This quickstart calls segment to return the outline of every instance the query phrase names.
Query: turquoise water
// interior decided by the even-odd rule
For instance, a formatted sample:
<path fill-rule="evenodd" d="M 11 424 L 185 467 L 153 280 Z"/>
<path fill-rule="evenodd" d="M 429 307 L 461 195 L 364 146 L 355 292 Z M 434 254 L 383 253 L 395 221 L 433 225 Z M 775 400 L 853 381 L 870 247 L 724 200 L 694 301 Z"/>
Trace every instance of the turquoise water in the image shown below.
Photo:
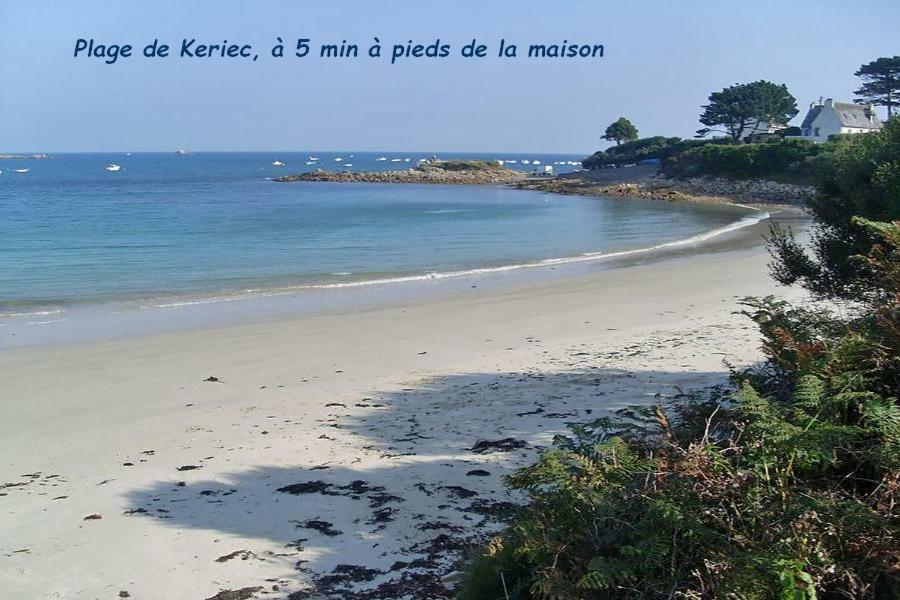
<path fill-rule="evenodd" d="M 375 281 L 436 277 L 474 270 L 501 269 L 550 259 L 647 247 L 689 238 L 735 222 L 745 214 L 717 207 L 551 195 L 486 186 L 387 185 L 383 184 L 275 183 L 269 178 L 316 168 L 306 164 L 313 155 L 325 169 L 352 163 L 352 170 L 405 168 L 427 154 L 345 152 L 341 153 L 293 153 L 103 154 L 62 154 L 47 160 L 0 160 L 0 314 L 8 317 L 107 303 L 147 306 L 162 306 L 280 290 L 357 285 Z M 517 161 L 509 166 L 531 170 L 533 160 L 571 171 L 575 156 L 467 155 Z M 122 166 L 118 173 L 105 170 L 111 162 Z"/>

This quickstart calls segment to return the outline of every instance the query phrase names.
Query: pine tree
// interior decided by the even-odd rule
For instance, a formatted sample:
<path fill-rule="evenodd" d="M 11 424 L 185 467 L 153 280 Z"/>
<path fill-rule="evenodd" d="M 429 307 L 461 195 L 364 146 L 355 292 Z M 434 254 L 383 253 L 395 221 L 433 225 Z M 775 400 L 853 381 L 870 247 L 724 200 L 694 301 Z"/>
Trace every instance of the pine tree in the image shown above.
<path fill-rule="evenodd" d="M 862 104 L 873 104 L 887 107 L 888 120 L 893 117 L 893 107 L 900 104 L 900 56 L 893 57 L 883 57 L 863 65 L 854 74 L 863 80 L 863 84 L 855 93 L 858 102 Z"/>

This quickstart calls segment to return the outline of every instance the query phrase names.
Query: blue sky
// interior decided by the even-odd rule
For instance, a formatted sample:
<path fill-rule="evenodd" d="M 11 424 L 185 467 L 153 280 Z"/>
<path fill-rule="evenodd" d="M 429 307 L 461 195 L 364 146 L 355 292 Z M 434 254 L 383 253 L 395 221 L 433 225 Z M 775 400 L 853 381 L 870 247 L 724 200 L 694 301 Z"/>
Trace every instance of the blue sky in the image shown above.
<path fill-rule="evenodd" d="M 31 2 L 0 0 L 0 151 L 211 150 L 329 150 L 508 151 L 586 153 L 604 145 L 599 138 L 608 123 L 623 115 L 634 121 L 642 135 L 693 136 L 700 108 L 710 92 L 734 83 L 765 79 L 787 84 L 802 111 L 819 95 L 851 101 L 859 65 L 875 58 L 900 54 L 900 2 L 893 0 L 856 1 L 800 0 L 726 2 L 722 0 L 570 1 L 565 0 L 341 1 L 133 1 Z M 71 56 L 80 36 L 102 43 L 133 43 L 138 51 L 156 36 L 176 47 L 184 37 L 217 43 L 223 40 L 253 44 L 259 61 L 132 58 L 113 65 Z M 347 39 L 365 48 L 376 35 L 385 47 L 411 40 L 427 44 L 438 38 L 454 47 L 450 59 L 410 59 L 391 65 L 389 60 L 270 59 L 269 52 L 278 35 L 289 41 L 308 36 L 314 45 Z M 495 53 L 500 38 L 519 44 L 572 42 L 605 44 L 604 59 L 498 59 Z M 490 47 L 487 59 L 465 60 L 455 53 L 474 37 Z"/>

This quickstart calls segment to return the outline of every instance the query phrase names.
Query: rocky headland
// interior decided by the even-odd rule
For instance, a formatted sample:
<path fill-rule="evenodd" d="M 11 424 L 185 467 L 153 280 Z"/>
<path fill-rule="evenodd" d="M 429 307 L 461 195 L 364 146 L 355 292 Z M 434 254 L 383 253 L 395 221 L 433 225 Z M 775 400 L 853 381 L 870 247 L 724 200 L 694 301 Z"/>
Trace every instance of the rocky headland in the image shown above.
<path fill-rule="evenodd" d="M 51 158 L 46 154 L 16 154 L 0 153 L 0 160 L 27 159 L 46 159 Z"/>
<path fill-rule="evenodd" d="M 433 161 L 405 170 L 356 172 L 344 171 L 329 171 L 322 169 L 275 178 L 275 182 L 349 182 L 449 184 L 510 184 L 523 182 L 528 176 L 526 173 L 507 168 L 491 161 L 456 160 Z"/>
<path fill-rule="evenodd" d="M 754 205 L 803 205 L 816 193 L 812 187 L 759 179 L 737 180 L 701 177 L 685 179 L 668 178 L 648 168 L 619 169 L 611 171 L 584 171 L 552 177 L 535 177 L 524 172 L 511 169 L 492 161 L 458 160 L 435 160 L 404 170 L 350 172 L 352 171 L 330 171 L 322 169 L 274 178 L 276 182 L 323 182 L 459 184 L 510 185 L 516 188 L 563 194 L 647 199 L 669 201 L 731 203 Z"/>
<path fill-rule="evenodd" d="M 673 201 L 734 203 L 752 205 L 802 205 L 815 194 L 815 188 L 759 179 L 737 180 L 710 178 L 673 179 L 660 175 L 639 176 L 611 181 L 586 173 L 579 173 L 545 180 L 529 180 L 516 183 L 517 188 L 556 193 L 595 196 L 606 196 Z"/>

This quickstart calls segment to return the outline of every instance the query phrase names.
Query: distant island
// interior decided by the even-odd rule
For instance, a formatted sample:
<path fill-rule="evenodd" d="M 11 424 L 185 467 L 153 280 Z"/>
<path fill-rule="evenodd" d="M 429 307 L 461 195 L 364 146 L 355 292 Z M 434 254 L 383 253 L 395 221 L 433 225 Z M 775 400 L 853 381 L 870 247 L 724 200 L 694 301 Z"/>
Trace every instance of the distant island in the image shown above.
<path fill-rule="evenodd" d="M 0 154 L 0 160 L 7 159 L 48 159 L 51 157 L 46 154 Z"/>
<path fill-rule="evenodd" d="M 414 183 L 456 185 L 507 185 L 522 189 L 554 193 L 606 197 L 635 198 L 670 201 L 701 202 L 733 202 L 745 204 L 801 204 L 813 194 L 813 188 L 803 185 L 770 181 L 764 178 L 754 178 L 743 180 L 715 177 L 668 177 L 662 172 L 658 163 L 633 165 L 628 168 L 584 170 L 558 176 L 531 174 L 506 167 L 496 161 L 451 159 L 445 160 L 434 159 L 420 163 L 417 167 L 403 170 L 353 172 L 349 171 L 331 171 L 319 168 L 312 171 L 275 178 L 275 182 L 389 183 L 394 184 Z M 623 144 L 621 148 L 626 150 L 645 141 L 639 140 L 630 144 Z"/>
<path fill-rule="evenodd" d="M 421 163 L 416 167 L 405 170 L 360 172 L 316 170 L 304 173 L 282 176 L 272 180 L 278 182 L 350 182 L 395 183 L 458 184 L 506 184 L 523 182 L 529 174 L 505 167 L 494 161 L 472 160 L 432 160 Z"/>

